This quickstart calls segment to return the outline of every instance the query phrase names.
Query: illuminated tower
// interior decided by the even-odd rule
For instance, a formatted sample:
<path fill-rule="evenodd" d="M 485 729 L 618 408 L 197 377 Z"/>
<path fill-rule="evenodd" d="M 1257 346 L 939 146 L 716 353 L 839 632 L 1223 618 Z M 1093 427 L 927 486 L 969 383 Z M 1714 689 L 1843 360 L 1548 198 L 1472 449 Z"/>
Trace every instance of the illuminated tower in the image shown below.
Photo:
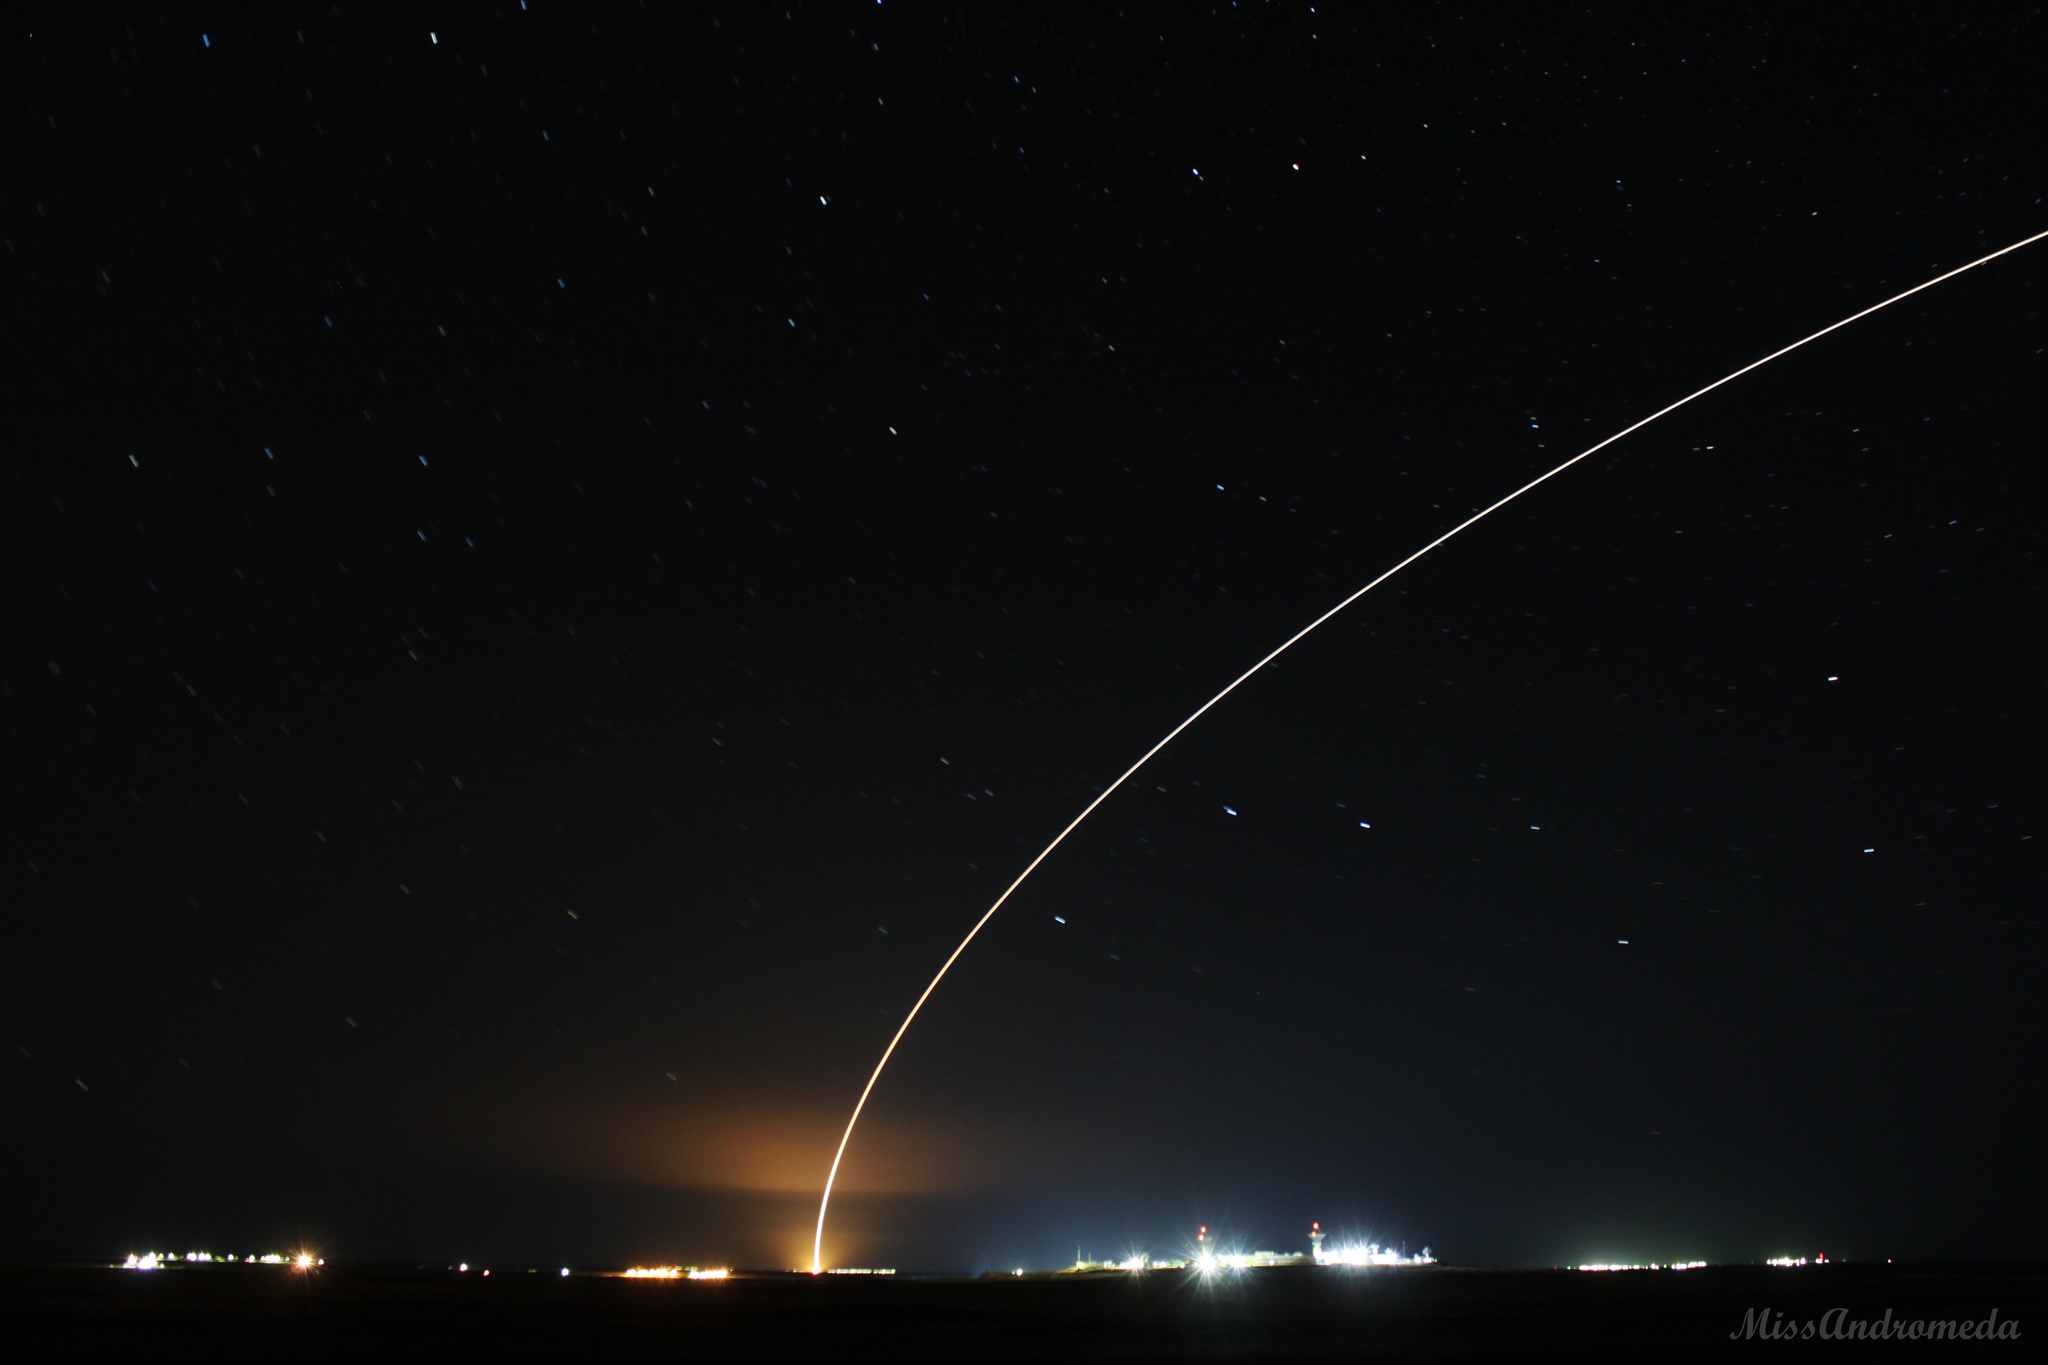
<path fill-rule="evenodd" d="M 1213 1253 L 1213 1249 L 1208 1238 L 1206 1224 L 1198 1227 L 1197 1246 L 1197 1264 L 1206 1266 Z"/>
<path fill-rule="evenodd" d="M 1323 1244 L 1325 1236 L 1321 1231 L 1319 1221 L 1311 1224 L 1311 1232 L 1309 1238 L 1312 1250 L 1312 1259 L 1314 1263 L 1321 1264 L 1323 1260 Z"/>

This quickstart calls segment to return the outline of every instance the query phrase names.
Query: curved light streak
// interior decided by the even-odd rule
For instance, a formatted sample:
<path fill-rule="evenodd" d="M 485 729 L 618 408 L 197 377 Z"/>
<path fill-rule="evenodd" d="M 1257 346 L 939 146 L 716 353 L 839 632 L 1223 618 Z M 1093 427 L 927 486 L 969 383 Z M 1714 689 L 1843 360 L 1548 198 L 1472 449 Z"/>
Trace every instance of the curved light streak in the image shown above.
<path fill-rule="evenodd" d="M 822 1236 L 833 1185 L 855 1126 L 883 1070 L 913 1021 L 948 971 L 992 917 L 1032 873 L 1089 815 L 1170 742 L 1277 657 L 1379 585 L 1472 526 L 1590 456 L 1693 401 L 1785 355 L 1891 305 L 2047 237 L 2045 230 L 1932 278 L 1840 320 L 1740 368 L 1625 427 L 1518 488 L 1418 549 L 1310 622 L 1228 684 L 1166 734 L 1088 804 L 1029 864 L 978 920 L 940 968 L 905 1017 L 864 1086 L 839 1143 L 823 1190 L 814 1242 L 813 1273 L 822 1272 Z"/>

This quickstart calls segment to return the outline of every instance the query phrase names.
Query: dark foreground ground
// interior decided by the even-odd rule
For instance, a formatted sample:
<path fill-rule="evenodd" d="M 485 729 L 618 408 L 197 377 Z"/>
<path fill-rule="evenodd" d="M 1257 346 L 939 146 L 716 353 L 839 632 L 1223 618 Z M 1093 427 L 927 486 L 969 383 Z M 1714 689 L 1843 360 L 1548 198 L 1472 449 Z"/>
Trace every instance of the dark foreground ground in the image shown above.
<path fill-rule="evenodd" d="M 1431 1269 L 1352 1272 L 1294 1268 L 1255 1271 L 1209 1283 L 1187 1274 L 975 1280 L 744 1278 L 720 1283 L 659 1282 L 504 1272 L 488 1277 L 421 1270 L 329 1267 L 310 1276 L 260 1267 L 175 1269 L 147 1275 L 85 1266 L 0 1266 L 0 1339 L 10 1360 L 370 1361 L 476 1359 L 869 1360 L 1682 1360 L 1830 1358 L 2040 1359 L 2048 1334 L 2048 1266 L 1739 1268 L 1610 1274 Z M 1849 1320 L 1980 1320 L 2019 1321 L 2018 1340 L 1839 1342 L 1730 1339 L 1751 1309 L 1808 1321 L 1843 1307 Z"/>

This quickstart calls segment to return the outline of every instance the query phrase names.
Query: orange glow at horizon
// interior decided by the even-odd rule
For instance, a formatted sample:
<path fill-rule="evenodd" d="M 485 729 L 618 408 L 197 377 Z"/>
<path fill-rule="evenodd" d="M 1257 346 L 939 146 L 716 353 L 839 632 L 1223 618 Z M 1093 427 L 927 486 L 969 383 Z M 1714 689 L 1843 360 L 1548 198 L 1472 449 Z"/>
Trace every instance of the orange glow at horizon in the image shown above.
<path fill-rule="evenodd" d="M 676 1187 L 731 1190 L 763 1195 L 815 1196 L 819 1164 L 830 1157 L 835 1136 L 830 1112 L 724 1106 L 700 1109 L 595 1104 L 558 1104 L 545 1113 L 508 1116 L 461 1137 L 463 1148 L 523 1168 L 574 1172 Z M 880 1125 L 842 1173 L 840 1192 L 855 1196 L 900 1196 L 956 1192 L 1017 1173 L 1012 1144 L 978 1132 L 967 1124 L 896 1121 Z M 801 1262 L 810 1260 L 808 1237 Z"/>

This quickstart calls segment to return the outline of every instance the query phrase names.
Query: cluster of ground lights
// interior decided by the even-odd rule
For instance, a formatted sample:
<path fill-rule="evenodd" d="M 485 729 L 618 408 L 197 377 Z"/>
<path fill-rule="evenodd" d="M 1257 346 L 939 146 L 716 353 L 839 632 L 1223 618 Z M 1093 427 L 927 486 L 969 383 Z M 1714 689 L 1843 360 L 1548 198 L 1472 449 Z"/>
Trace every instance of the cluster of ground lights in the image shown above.
<path fill-rule="evenodd" d="M 1208 1276 L 1282 1265 L 1311 1264 L 1330 1267 L 1425 1266 L 1437 1263 L 1427 1248 L 1413 1256 L 1368 1242 L 1325 1247 L 1319 1236 L 1311 1254 L 1224 1250 L 1213 1247 L 1205 1227 L 1188 1256 L 1155 1260 L 1147 1253 L 1134 1253 L 1119 1260 L 1098 1262 L 1079 1258 L 1069 1272 L 1121 1271 L 1140 1274 L 1155 1270 L 1190 1270 Z M 208 1266 L 272 1266 L 307 1272 L 326 1265 L 325 1260 L 308 1251 L 238 1255 L 191 1251 L 180 1253 L 150 1251 L 129 1254 L 119 1268 L 141 1272 Z M 733 1276 L 732 1268 L 670 1265 L 573 1272 L 565 1266 L 557 1274 L 645 1280 L 722 1281 Z M 1678 1271 L 1708 1268 L 1708 1261 L 1695 1260 L 1664 1263 L 1589 1263 L 1563 1267 L 1583 1272 Z M 1770 1257 L 1765 1264 L 1783 1269 L 1828 1263 L 1824 1254 L 1811 1257 Z M 810 1273 L 864 1275 L 894 1275 L 893 1269 L 843 1267 Z M 474 1270 L 467 1262 L 450 1268 L 466 1275 Z M 487 1278 L 492 1271 L 480 1267 L 473 1272 Z M 1013 1273 L 1019 1277 L 1028 1273 L 1020 1267 Z M 524 1274 L 545 1273 L 526 1267 Z"/>
<path fill-rule="evenodd" d="M 1586 1272 L 1654 1271 L 1659 1270 L 1691 1270 L 1708 1268 L 1709 1263 L 1703 1260 L 1684 1262 L 1660 1263 L 1597 1263 L 1581 1264 L 1568 1268 Z M 1828 1264 L 1826 1255 L 1818 1255 L 1812 1258 L 1784 1256 L 1768 1258 L 1765 1263 L 1769 1267 L 1786 1268 Z"/>
<path fill-rule="evenodd" d="M 324 1260 L 308 1252 L 251 1254 L 244 1256 L 191 1251 L 182 1254 L 148 1251 L 128 1254 L 121 1268 L 144 1272 L 156 1271 L 174 1266 L 199 1265 L 252 1265 L 287 1266 L 299 1270 L 309 1270 L 325 1264 Z"/>
<path fill-rule="evenodd" d="M 634 1267 L 618 1273 L 620 1278 L 657 1279 L 724 1280 L 732 1274 L 729 1268 L 668 1267 Z"/>

